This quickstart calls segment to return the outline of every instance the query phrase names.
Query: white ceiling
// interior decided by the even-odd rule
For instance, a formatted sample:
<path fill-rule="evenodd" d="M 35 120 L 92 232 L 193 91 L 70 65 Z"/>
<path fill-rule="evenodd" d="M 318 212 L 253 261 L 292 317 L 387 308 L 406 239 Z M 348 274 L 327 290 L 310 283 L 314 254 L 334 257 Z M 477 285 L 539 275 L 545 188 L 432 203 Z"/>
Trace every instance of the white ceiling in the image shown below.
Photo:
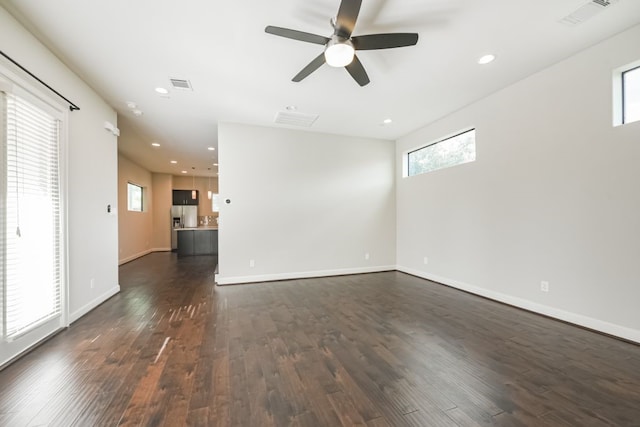
<path fill-rule="evenodd" d="M 118 145 L 122 153 L 153 172 L 175 173 L 196 166 L 196 175 L 207 175 L 218 155 L 206 149 L 217 144 L 217 125 L 224 121 L 273 126 L 276 113 L 294 104 L 298 112 L 320 114 L 311 131 L 393 140 L 640 22 L 640 0 L 621 0 L 581 25 L 570 27 L 557 22 L 589 0 L 364 0 L 354 35 L 384 32 L 419 32 L 418 46 L 396 49 L 358 52 L 372 82 L 360 88 L 344 69 L 333 69 L 325 65 L 299 84 L 290 79 L 324 49 L 320 46 L 265 34 L 264 26 L 273 25 L 329 36 L 333 33 L 328 21 L 337 11 L 340 0 L 243 0 L 235 1 L 197 0 L 0 0 L 1 4 L 12 13 L 111 104 L 118 113 L 118 125 L 123 132 Z M 153 89 L 159 86 L 170 88 L 169 78 L 190 79 L 194 89 L 190 92 L 171 90 L 169 99 L 160 97 Z M 481 67 L 475 61 L 486 52 L 498 56 L 495 62 Z M 135 118 L 125 102 L 134 100 L 145 115 Z M 386 117 L 394 120 L 390 125 L 381 125 Z M 154 140 L 162 145 L 159 149 L 150 146 Z"/>

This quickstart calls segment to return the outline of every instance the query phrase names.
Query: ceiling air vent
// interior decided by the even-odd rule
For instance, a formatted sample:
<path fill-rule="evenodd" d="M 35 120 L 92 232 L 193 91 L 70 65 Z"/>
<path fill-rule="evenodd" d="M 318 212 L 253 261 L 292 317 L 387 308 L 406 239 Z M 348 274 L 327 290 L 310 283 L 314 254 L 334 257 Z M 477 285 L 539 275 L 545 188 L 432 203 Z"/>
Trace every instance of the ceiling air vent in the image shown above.
<path fill-rule="evenodd" d="M 189 80 L 183 79 L 177 79 L 171 78 L 169 79 L 173 88 L 179 90 L 192 90 L 192 88 L 191 84 Z"/>
<path fill-rule="evenodd" d="M 584 22 L 590 19 L 607 8 L 618 2 L 620 0 L 591 0 L 591 1 L 583 5 L 573 12 L 560 20 L 559 22 L 571 26 L 575 26 Z"/>
<path fill-rule="evenodd" d="M 305 127 L 311 127 L 316 120 L 319 116 L 318 115 L 295 112 L 278 112 L 275 118 L 275 122 L 280 124 L 296 126 Z"/>

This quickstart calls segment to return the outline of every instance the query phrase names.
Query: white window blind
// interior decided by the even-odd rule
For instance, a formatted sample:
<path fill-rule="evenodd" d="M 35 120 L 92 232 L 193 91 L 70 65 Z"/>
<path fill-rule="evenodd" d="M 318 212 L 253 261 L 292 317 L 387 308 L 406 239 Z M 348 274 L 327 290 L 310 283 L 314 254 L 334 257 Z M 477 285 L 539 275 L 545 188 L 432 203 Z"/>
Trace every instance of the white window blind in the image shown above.
<path fill-rule="evenodd" d="M 59 162 L 59 120 L 34 104 L 14 94 L 0 92 L 3 119 L 3 147 L 1 167 L 5 203 L 0 212 L 2 238 L 0 268 L 2 284 L 3 314 L 2 322 L 4 338 L 10 340 L 61 314 L 61 296 L 62 258 Z"/>

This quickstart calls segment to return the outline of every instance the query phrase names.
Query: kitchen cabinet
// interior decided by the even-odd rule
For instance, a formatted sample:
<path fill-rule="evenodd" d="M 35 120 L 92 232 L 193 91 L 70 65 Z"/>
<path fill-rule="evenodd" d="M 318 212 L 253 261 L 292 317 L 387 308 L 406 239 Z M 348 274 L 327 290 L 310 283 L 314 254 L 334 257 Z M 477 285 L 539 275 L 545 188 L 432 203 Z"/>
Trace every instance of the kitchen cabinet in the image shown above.
<path fill-rule="evenodd" d="M 173 203 L 171 204 L 176 205 L 198 205 L 199 197 L 199 193 L 196 189 L 196 197 L 194 200 L 192 197 L 192 190 L 173 190 L 172 197 Z"/>
<path fill-rule="evenodd" d="M 194 255 L 209 254 L 213 253 L 213 249 L 211 236 L 212 230 L 205 231 L 194 231 Z"/>
<path fill-rule="evenodd" d="M 189 256 L 194 255 L 194 231 L 180 230 L 177 234 L 178 241 L 177 246 L 178 256 Z"/>
<path fill-rule="evenodd" d="M 198 228 L 195 229 L 179 229 L 177 232 L 177 239 L 178 243 L 177 248 L 178 256 L 207 255 L 218 255 L 218 229 Z"/>

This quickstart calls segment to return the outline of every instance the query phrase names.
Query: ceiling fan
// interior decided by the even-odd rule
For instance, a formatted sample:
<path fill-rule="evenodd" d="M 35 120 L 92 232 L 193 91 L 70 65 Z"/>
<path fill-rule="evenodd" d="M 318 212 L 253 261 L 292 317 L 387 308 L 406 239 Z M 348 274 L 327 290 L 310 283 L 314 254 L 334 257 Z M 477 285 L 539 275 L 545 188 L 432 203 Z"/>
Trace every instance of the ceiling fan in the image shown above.
<path fill-rule="evenodd" d="M 293 77 L 292 81 L 300 82 L 325 63 L 333 67 L 344 67 L 360 86 L 366 86 L 370 81 L 364 67 L 355 54 L 356 50 L 371 50 L 395 48 L 415 45 L 418 40 L 418 33 L 385 33 L 357 36 L 352 35 L 360 9 L 362 0 L 342 0 L 336 17 L 330 21 L 334 31 L 332 37 L 326 37 L 305 32 L 274 26 L 266 26 L 265 32 L 279 36 L 325 46 L 324 51 Z"/>

